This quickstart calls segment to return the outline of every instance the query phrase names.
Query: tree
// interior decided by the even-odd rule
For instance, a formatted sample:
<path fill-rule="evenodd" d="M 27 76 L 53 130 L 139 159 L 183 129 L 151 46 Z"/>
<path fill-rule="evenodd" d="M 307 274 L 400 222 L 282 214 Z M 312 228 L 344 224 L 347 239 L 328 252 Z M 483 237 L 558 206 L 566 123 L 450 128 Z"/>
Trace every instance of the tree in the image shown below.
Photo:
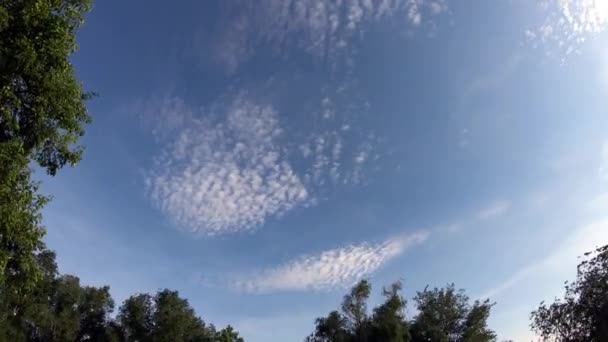
<path fill-rule="evenodd" d="M 374 309 L 372 321 L 372 336 L 371 341 L 376 342 L 407 342 L 411 340 L 408 324 L 405 317 L 406 300 L 401 295 L 402 286 L 401 282 L 396 282 L 388 288 L 383 289 L 383 295 L 385 299 L 384 303 Z"/>
<path fill-rule="evenodd" d="M 371 290 L 371 286 L 367 280 L 362 280 L 352 288 L 350 293 L 344 296 L 342 304 L 342 311 L 354 336 L 354 341 L 361 342 L 366 341 L 368 330 L 367 303 Z"/>
<path fill-rule="evenodd" d="M 210 341 L 221 336 L 216 336 L 214 329 L 208 328 L 202 320 L 198 317 L 185 299 L 180 298 L 177 291 L 164 290 L 157 292 L 154 297 L 147 294 L 140 294 L 128 298 L 119 310 L 118 323 L 122 326 L 129 341 L 152 341 L 156 342 L 183 341 Z M 225 331 L 225 335 L 237 333 L 231 330 Z"/>
<path fill-rule="evenodd" d="M 84 133 L 83 125 L 91 120 L 84 103 L 92 95 L 84 92 L 76 79 L 69 58 L 76 48 L 76 33 L 91 5 L 90 0 L 0 0 L 0 143 L 17 142 L 22 146 L 24 156 L 35 160 L 52 175 L 66 164 L 74 164 L 81 159 L 82 148 L 74 145 Z"/>
<path fill-rule="evenodd" d="M 83 124 L 90 121 L 84 102 L 92 95 L 84 93 L 75 78 L 69 58 L 76 47 L 75 36 L 85 14 L 90 8 L 89 0 L 0 0 L 0 333 L 8 334 L 10 329 L 23 320 L 25 304 L 42 275 L 36 261 L 36 255 L 45 248 L 42 239 L 45 231 L 41 224 L 40 211 L 49 198 L 38 194 L 38 184 L 30 180 L 29 160 L 35 160 L 52 175 L 66 163 L 73 164 L 80 159 L 82 148 L 74 145 L 83 133 Z"/>
<path fill-rule="evenodd" d="M 41 224 L 41 216 L 40 211 L 48 199 L 38 193 L 38 184 L 30 179 L 30 172 L 27 159 L 23 156 L 21 143 L 15 142 L 0 143 L 0 334 L 7 333 L 11 326 L 22 317 L 26 297 L 43 275 L 38 266 L 36 254 L 45 248 L 41 239 L 45 232 Z"/>
<path fill-rule="evenodd" d="M 333 310 L 327 317 L 318 318 L 315 323 L 315 331 L 304 340 L 308 342 L 407 342 L 411 341 L 422 342 L 484 342 L 495 341 L 497 335 L 486 326 L 492 305 L 487 300 L 482 302 L 478 301 L 469 304 L 469 299 L 462 290 L 457 291 L 452 284 L 444 288 L 430 290 L 426 288 L 414 297 L 419 312 L 411 322 L 407 320 L 405 313 L 407 302 L 401 294 L 402 288 L 401 282 L 396 282 L 382 291 L 385 300 L 374 309 L 371 317 L 367 311 L 367 302 L 371 287 L 368 281 L 364 280 L 354 286 L 344 298 L 342 305 L 342 313 Z"/>
<path fill-rule="evenodd" d="M 487 321 L 492 305 L 488 300 L 481 302 L 476 300 L 471 307 L 468 296 L 462 290 L 455 290 L 453 283 L 445 288 L 430 290 L 426 288 L 414 297 L 419 312 L 413 320 L 411 329 L 413 341 L 462 342 L 475 342 L 494 341 L 496 337 L 495 333 L 487 328 Z"/>
<path fill-rule="evenodd" d="M 146 341 L 151 339 L 153 328 L 153 304 L 152 297 L 147 294 L 139 294 L 128 298 L 122 305 L 119 310 L 117 321 L 123 329 L 126 336 L 130 339 L 136 341 Z"/>
<path fill-rule="evenodd" d="M 305 339 L 308 342 L 346 342 L 351 340 L 351 335 L 347 328 L 347 320 L 337 311 L 331 311 L 327 317 L 321 318 L 317 318 L 315 332 Z"/>
<path fill-rule="evenodd" d="M 112 341 L 112 332 L 109 328 L 109 315 L 112 311 L 114 304 L 109 293 L 109 287 L 82 287 L 77 277 L 68 275 L 60 276 L 57 271 L 54 252 L 44 250 L 36 255 L 38 266 L 43 276 L 36 284 L 35 288 L 22 298 L 19 314 L 10 320 L 4 335 L 12 341 Z"/>
<path fill-rule="evenodd" d="M 607 245 L 585 254 L 590 259 L 582 261 L 577 267 L 577 276 L 574 282 L 565 284 L 565 294 L 563 299 L 557 299 L 549 305 L 542 302 L 537 310 L 531 313 L 531 328 L 547 341 L 583 342 L 608 341 L 608 245 Z"/>
<path fill-rule="evenodd" d="M 216 334 L 215 339 L 216 342 L 244 342 L 243 338 L 239 337 L 239 333 L 235 331 L 232 326 L 228 325 L 227 327 L 221 330 Z"/>

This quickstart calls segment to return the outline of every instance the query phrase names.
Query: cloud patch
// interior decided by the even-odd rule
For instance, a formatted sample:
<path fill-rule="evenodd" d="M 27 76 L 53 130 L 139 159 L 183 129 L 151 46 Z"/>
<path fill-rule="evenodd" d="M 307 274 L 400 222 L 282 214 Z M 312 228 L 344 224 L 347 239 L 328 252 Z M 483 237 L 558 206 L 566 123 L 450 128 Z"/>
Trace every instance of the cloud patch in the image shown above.
<path fill-rule="evenodd" d="M 544 21 L 539 25 L 526 31 L 525 34 L 527 41 L 534 47 L 544 46 L 548 54 L 557 54 L 563 61 L 571 54 L 579 52 L 579 46 L 589 39 L 595 37 L 608 29 L 608 2 L 601 0 L 546 0 L 540 2 L 540 7 L 545 16 Z"/>
<path fill-rule="evenodd" d="M 448 11 L 447 0 L 333 0 L 329 1 L 315 0 L 249 0 L 236 3 L 225 2 L 223 12 L 226 17 L 221 23 L 230 22 L 230 27 L 217 29 L 222 32 L 213 49 L 216 54 L 216 60 L 224 64 L 229 72 L 234 72 L 240 65 L 254 55 L 256 45 L 266 44 L 279 56 L 285 56 L 285 51 L 294 48 L 334 67 L 352 64 L 353 42 L 365 33 L 364 25 L 396 17 L 411 28 L 418 28 L 422 23 Z"/>
<path fill-rule="evenodd" d="M 266 221 L 306 202 L 309 196 L 308 191 L 287 160 L 277 141 L 283 132 L 280 126 L 277 113 L 273 107 L 254 103 L 240 95 L 224 109 L 216 121 L 213 111 L 203 118 L 182 105 L 168 106 L 165 115 L 176 132 L 165 141 L 163 151 L 154 159 L 153 168 L 146 174 L 145 181 L 147 192 L 153 203 L 178 224 L 193 232 L 207 235 L 250 230 Z M 169 103 L 182 104 L 178 99 Z"/>
<path fill-rule="evenodd" d="M 411 246 L 424 242 L 428 237 L 428 232 L 419 232 L 408 236 L 392 238 L 377 244 L 370 244 L 366 243 L 328 250 L 316 255 L 302 256 L 277 267 L 264 270 L 246 279 L 241 279 L 235 282 L 235 288 L 247 292 L 262 293 L 281 291 L 324 290 L 346 287 L 367 276 L 379 269 L 387 262 L 400 255 Z"/>

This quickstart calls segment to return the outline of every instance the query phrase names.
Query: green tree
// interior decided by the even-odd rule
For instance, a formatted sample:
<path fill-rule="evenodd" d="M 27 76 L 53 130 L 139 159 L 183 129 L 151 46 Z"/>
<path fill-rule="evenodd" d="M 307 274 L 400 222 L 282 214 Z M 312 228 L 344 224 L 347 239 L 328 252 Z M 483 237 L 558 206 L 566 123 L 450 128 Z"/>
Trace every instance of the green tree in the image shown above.
<path fill-rule="evenodd" d="M 366 309 L 371 287 L 368 281 L 364 280 L 354 286 L 344 298 L 342 305 L 342 313 L 333 310 L 327 317 L 318 318 L 315 322 L 315 331 L 304 340 L 308 342 L 474 342 L 488 342 L 497 340 L 495 333 L 486 326 L 493 305 L 487 301 L 470 303 L 463 290 L 456 291 L 452 284 L 442 289 L 430 289 L 426 288 L 414 297 L 419 312 L 412 321 L 408 321 L 405 314 L 407 302 L 401 294 L 402 290 L 402 282 L 396 282 L 382 291 L 385 300 L 373 310 L 371 317 Z"/>
<path fill-rule="evenodd" d="M 68 275 L 60 276 L 57 271 L 54 252 L 45 250 L 35 255 L 43 277 L 36 284 L 35 288 L 27 295 L 21 303 L 21 312 L 18 319 L 12 319 L 5 335 L 12 341 L 111 341 L 111 332 L 108 325 L 110 321 L 109 316 L 113 309 L 113 302 L 109 293 L 109 287 L 82 287 L 77 277 Z"/>
<path fill-rule="evenodd" d="M 342 304 L 342 311 L 347 321 L 347 323 L 354 337 L 354 341 L 358 342 L 362 342 L 366 341 L 369 331 L 369 322 L 367 310 L 367 303 L 371 290 L 371 286 L 367 280 L 362 280 L 351 289 L 350 293 L 344 296 Z"/>
<path fill-rule="evenodd" d="M 177 291 L 164 290 L 158 292 L 153 296 L 146 294 L 135 295 L 127 299 L 119 310 L 118 322 L 124 330 L 126 337 L 129 341 L 138 341 L 142 342 L 149 341 L 157 342 L 182 341 L 222 341 L 222 337 L 231 338 L 235 341 L 239 341 L 238 334 L 232 328 L 221 331 L 218 335 L 214 328 L 206 326 L 204 322 L 198 317 L 190 306 L 187 300 L 180 298 Z"/>
<path fill-rule="evenodd" d="M 583 342 L 591 342 L 608 341 L 608 245 L 606 245 L 584 255 L 590 258 L 581 262 L 577 268 L 577 276 L 575 282 L 565 284 L 565 294 L 563 299 L 557 299 L 549 305 L 542 302 L 537 310 L 531 313 L 531 327 L 542 337 L 548 341 Z"/>
<path fill-rule="evenodd" d="M 49 199 L 38 194 L 38 183 L 31 181 L 27 158 L 23 157 L 21 144 L 17 142 L 0 143 L 0 334 L 8 334 L 9 328 L 22 318 L 27 295 L 35 286 L 37 281 L 42 277 L 37 261 L 36 254 L 45 247 L 41 239 L 45 232 L 41 224 L 41 209 Z"/>
<path fill-rule="evenodd" d="M 82 87 L 76 79 L 69 57 L 76 50 L 76 33 L 91 5 L 89 0 L 0 0 L 0 144 L 11 141 L 20 143 L 25 157 L 34 159 L 52 175 L 66 164 L 74 164 L 81 159 L 82 147 L 74 146 L 84 133 L 83 125 L 91 120 L 84 103 L 91 95 L 83 92 Z"/>
<path fill-rule="evenodd" d="M 371 342 L 407 342 L 411 340 L 408 324 L 405 317 L 406 301 L 401 295 L 402 286 L 402 282 L 396 282 L 388 288 L 383 289 L 383 294 L 385 301 L 379 306 L 374 309 L 374 313 L 372 319 L 372 335 Z"/>
<path fill-rule="evenodd" d="M 461 290 L 455 290 L 453 283 L 445 288 L 430 290 L 426 288 L 413 297 L 419 311 L 412 323 L 411 332 L 413 341 L 454 342 L 476 342 L 495 341 L 496 337 L 495 333 L 486 326 L 492 305 L 488 300 L 482 302 L 476 301 L 470 306 L 468 296 Z"/>
<path fill-rule="evenodd" d="M 119 310 L 117 320 L 121 327 L 122 327 L 127 338 L 134 341 L 148 341 L 152 339 L 153 325 L 153 311 L 154 309 L 152 297 L 148 294 L 139 294 L 130 297 L 123 303 Z"/>
<path fill-rule="evenodd" d="M 315 332 L 310 335 L 306 340 L 308 342 L 346 342 L 351 340 L 350 332 L 347 329 L 347 321 L 341 313 L 337 311 L 331 311 L 327 317 L 317 318 L 315 322 L 316 323 Z"/>
<path fill-rule="evenodd" d="M 7 334 L 23 320 L 25 306 L 42 275 L 36 261 L 36 255 L 45 248 L 41 240 L 45 232 L 41 224 L 40 211 L 49 198 L 38 194 L 38 184 L 30 180 L 29 160 L 35 160 L 52 175 L 65 164 L 75 164 L 80 158 L 83 148 L 75 146 L 79 137 L 83 134 L 83 125 L 91 120 L 85 106 L 85 100 L 91 96 L 84 93 L 75 78 L 69 58 L 76 48 L 75 35 L 84 15 L 90 8 L 89 0 L 0 0 L 0 334 Z"/>
<path fill-rule="evenodd" d="M 215 342 L 244 342 L 243 338 L 239 337 L 238 331 L 237 333 L 232 326 L 228 325 L 228 326 L 218 332 L 217 333 L 215 337 Z"/>

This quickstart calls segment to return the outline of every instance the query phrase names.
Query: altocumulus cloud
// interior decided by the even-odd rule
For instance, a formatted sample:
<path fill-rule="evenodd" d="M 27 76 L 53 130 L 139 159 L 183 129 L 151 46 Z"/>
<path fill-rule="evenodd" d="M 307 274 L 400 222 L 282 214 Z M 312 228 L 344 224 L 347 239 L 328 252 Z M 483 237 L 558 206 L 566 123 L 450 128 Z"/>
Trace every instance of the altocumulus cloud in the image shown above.
<path fill-rule="evenodd" d="M 604 0 L 545 0 L 539 2 L 542 11 L 545 16 L 545 20 L 538 26 L 526 31 L 526 38 L 534 47 L 545 45 L 548 53 L 553 54 L 557 51 L 558 55 L 564 58 L 573 53 L 577 53 L 580 45 L 589 39 L 594 37 L 608 29 L 608 2 Z"/>
<path fill-rule="evenodd" d="M 223 109 L 219 120 L 213 120 L 214 115 L 199 116 L 192 113 L 178 100 L 170 101 L 163 115 L 166 126 L 173 129 L 174 133 L 163 140 L 168 140 L 159 156 L 155 157 L 153 169 L 145 176 L 146 189 L 153 203 L 179 225 L 193 232 L 208 235 L 254 229 L 270 217 L 277 216 L 306 201 L 309 196 L 307 190 L 286 159 L 276 141 L 282 133 L 277 114 L 272 107 L 253 103 L 242 96 L 238 96 Z"/>
<path fill-rule="evenodd" d="M 351 55 L 354 40 L 361 36 L 365 25 L 392 18 L 399 18 L 411 28 L 417 28 L 432 18 L 448 10 L 447 0 L 268 0 L 247 0 L 236 3 L 225 2 L 226 21 L 231 23 L 230 28 L 224 30 L 214 47 L 217 59 L 226 65 L 229 71 L 233 71 L 255 53 L 255 44 L 268 44 L 274 47 L 278 54 L 286 47 L 291 47 L 336 66 L 352 63 Z"/>
<path fill-rule="evenodd" d="M 400 255 L 410 247 L 423 242 L 428 238 L 429 232 L 421 231 L 411 235 L 395 237 L 376 244 L 366 243 L 328 250 L 324 251 L 317 255 L 310 255 L 302 256 L 277 267 L 264 270 L 245 279 L 239 279 L 234 284 L 237 289 L 248 292 L 263 293 L 278 291 L 324 290 L 349 286 L 377 270 L 390 260 Z"/>

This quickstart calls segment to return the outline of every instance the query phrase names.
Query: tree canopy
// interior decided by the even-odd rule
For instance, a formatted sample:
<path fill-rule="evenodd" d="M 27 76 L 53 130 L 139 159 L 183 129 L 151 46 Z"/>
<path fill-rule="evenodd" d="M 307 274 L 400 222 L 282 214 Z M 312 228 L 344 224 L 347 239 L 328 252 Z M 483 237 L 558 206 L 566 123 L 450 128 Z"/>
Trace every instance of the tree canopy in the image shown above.
<path fill-rule="evenodd" d="M 77 276 L 59 274 L 55 259 L 55 253 L 44 249 L 34 257 L 42 272 L 42 277 L 27 297 L 6 297 L 1 301 L 19 309 L 16 315 L 3 315 L 4 319 L 0 323 L 0 335 L 11 341 L 37 341 L 41 342 L 86 341 L 192 342 L 243 342 L 237 332 L 230 326 L 218 331 L 213 325 L 208 325 L 197 315 L 186 299 L 181 298 L 177 291 L 161 290 L 154 295 L 146 294 L 131 295 L 120 307 L 116 319 L 111 318 L 115 305 L 108 286 L 98 287 L 82 286 Z"/>
<path fill-rule="evenodd" d="M 81 159 L 82 148 L 75 145 L 84 132 L 83 125 L 91 120 L 84 102 L 92 95 L 84 92 L 74 73 L 70 58 L 76 47 L 76 33 L 91 5 L 90 0 L 0 0 L 0 143 L 11 141 L 20 143 L 24 155 L 35 160 L 52 175 L 66 164 L 74 164 Z"/>
<path fill-rule="evenodd" d="M 492 305 L 489 301 L 469 303 L 469 299 L 462 290 L 456 290 L 452 284 L 444 288 L 426 289 L 417 293 L 414 299 L 418 313 L 409 321 L 405 315 L 407 301 L 401 296 L 402 284 L 398 281 L 382 291 L 384 301 L 369 313 L 367 309 L 367 302 L 372 288 L 367 280 L 363 280 L 354 286 L 343 299 L 342 312 L 332 311 L 328 316 L 317 319 L 314 332 L 306 338 L 307 342 L 433 342 L 475 342 L 496 341 L 496 334 L 486 327 Z"/>
<path fill-rule="evenodd" d="M 608 341 L 608 245 L 584 254 L 591 259 L 582 261 L 577 268 L 577 277 L 574 282 L 565 284 L 565 293 L 563 299 L 557 299 L 551 304 L 541 303 L 538 309 L 531 313 L 531 327 L 544 339 L 552 341 L 579 342 L 585 341 L 590 342 Z"/>

